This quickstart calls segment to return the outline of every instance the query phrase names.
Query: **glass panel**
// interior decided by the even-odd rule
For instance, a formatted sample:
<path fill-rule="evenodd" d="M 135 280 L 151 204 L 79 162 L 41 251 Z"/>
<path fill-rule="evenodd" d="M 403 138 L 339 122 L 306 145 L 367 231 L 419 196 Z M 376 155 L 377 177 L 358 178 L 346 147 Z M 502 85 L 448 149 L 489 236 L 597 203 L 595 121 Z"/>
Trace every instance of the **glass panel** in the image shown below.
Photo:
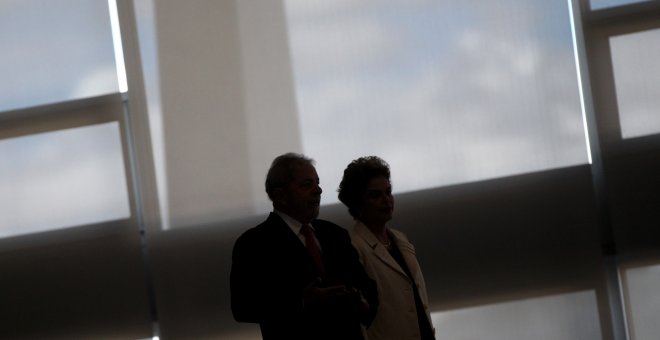
<path fill-rule="evenodd" d="M 0 237 L 6 237 L 125 218 L 130 216 L 125 169 L 118 123 L 114 122 L 102 124 L 0 140 L 0 154 L 5 161 L 0 162 L 0 232 Z"/>
<path fill-rule="evenodd" d="M 660 333 L 660 323 L 658 323 L 658 315 L 660 315 L 660 274 L 660 265 L 655 265 L 644 267 L 625 269 L 622 273 L 624 296 L 625 294 L 626 313 L 630 336 L 632 340 L 655 339 Z"/>
<path fill-rule="evenodd" d="M 504 340 L 552 340 L 556 339 L 569 340 L 602 340 L 595 291 L 590 291 L 579 292 L 482 306 L 463 309 L 432 313 L 432 317 L 438 340 L 468 340 L 475 339 Z"/>
<path fill-rule="evenodd" d="M 588 163 L 568 8 L 566 1 L 518 0 L 482 2 L 477 6 L 471 1 L 338 1 L 285 0 L 304 153 L 316 158 L 323 187 L 331 194 L 337 187 L 344 167 L 354 158 L 375 153 L 388 161 L 393 169 L 396 191 L 401 192 L 574 165 Z M 324 195 L 324 202 L 337 202 L 336 195 Z"/>
<path fill-rule="evenodd" d="M 660 133 L 660 114 L 657 110 L 660 106 L 660 66 L 660 28 L 649 31 L 611 37 L 610 42 L 621 129 L 622 138 L 628 138 Z"/>
<path fill-rule="evenodd" d="M 649 0 L 591 0 L 590 5 L 592 10 L 597 10 L 624 5 L 636 3 L 645 2 Z"/>
<path fill-rule="evenodd" d="M 8 110 L 116 92 L 118 88 L 117 72 L 115 66 L 112 35 L 107 1 L 69 0 L 52 1 L 47 0 L 0 1 L 0 42 L 3 48 L 0 57 L 0 111 Z"/>
<path fill-rule="evenodd" d="M 588 162 L 567 2 L 550 1 L 514 1 L 480 2 L 480 7 L 466 1 L 291 1 L 210 2 L 192 7 L 175 2 L 159 3 L 156 9 L 157 32 L 150 37 L 148 24 L 140 27 L 140 36 L 151 115 L 163 113 L 161 117 L 151 119 L 154 144 L 166 139 L 164 152 L 154 149 L 156 164 L 165 168 L 159 180 L 159 191 L 172 227 L 203 224 L 261 213 L 271 206 L 262 188 L 266 171 L 274 156 L 289 151 L 302 151 L 316 159 L 324 193 L 323 204 L 337 202 L 335 193 L 342 171 L 352 158 L 375 153 L 392 164 L 397 193 L 579 164 Z M 183 10 L 196 20 L 183 26 L 176 18 Z M 149 50 L 158 50 L 158 59 Z"/>

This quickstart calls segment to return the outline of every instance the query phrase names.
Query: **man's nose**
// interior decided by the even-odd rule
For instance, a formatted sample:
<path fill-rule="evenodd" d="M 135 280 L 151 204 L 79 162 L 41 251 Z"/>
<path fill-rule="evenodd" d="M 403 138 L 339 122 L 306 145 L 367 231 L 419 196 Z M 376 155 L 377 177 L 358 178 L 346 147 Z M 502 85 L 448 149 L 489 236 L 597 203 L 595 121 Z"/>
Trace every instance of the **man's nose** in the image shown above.
<path fill-rule="evenodd" d="M 316 185 L 316 192 L 319 194 L 321 194 L 323 190 L 322 189 L 320 185 Z"/>

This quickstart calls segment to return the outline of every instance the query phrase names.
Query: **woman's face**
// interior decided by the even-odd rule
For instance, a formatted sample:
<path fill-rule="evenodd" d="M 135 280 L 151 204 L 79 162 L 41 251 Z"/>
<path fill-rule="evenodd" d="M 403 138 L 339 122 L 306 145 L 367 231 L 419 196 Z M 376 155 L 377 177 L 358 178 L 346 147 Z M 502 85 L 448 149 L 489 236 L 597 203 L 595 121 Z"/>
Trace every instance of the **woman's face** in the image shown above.
<path fill-rule="evenodd" d="M 364 223 L 368 225 L 383 225 L 392 218 L 393 212 L 394 202 L 392 194 L 392 189 L 390 181 L 385 176 L 380 176 L 371 179 L 368 183 L 363 205 L 358 218 Z"/>

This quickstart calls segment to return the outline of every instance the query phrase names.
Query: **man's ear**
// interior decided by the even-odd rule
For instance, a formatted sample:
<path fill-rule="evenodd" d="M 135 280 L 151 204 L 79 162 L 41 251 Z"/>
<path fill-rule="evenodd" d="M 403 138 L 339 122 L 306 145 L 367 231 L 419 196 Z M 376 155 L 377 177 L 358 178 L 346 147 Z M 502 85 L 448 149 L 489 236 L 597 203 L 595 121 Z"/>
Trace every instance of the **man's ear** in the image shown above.
<path fill-rule="evenodd" d="M 272 193 L 274 200 L 277 204 L 286 204 L 287 200 L 287 194 L 285 189 L 283 188 L 275 188 Z"/>

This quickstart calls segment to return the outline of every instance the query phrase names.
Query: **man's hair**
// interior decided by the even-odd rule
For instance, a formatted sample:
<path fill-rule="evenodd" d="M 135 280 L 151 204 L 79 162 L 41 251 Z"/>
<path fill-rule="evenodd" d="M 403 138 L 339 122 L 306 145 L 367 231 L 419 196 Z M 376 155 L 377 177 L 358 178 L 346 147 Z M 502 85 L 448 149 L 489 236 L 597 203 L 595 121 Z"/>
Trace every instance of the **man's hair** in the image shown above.
<path fill-rule="evenodd" d="M 267 174 L 265 184 L 265 188 L 269 198 L 274 202 L 274 198 L 273 194 L 275 189 L 287 186 L 293 178 L 293 173 L 296 168 L 302 165 L 314 165 L 314 160 L 301 154 L 291 152 L 279 156 L 274 159 Z"/>
<path fill-rule="evenodd" d="M 350 214 L 356 219 L 364 202 L 368 184 L 371 179 L 382 176 L 389 180 L 390 178 L 390 171 L 388 163 L 376 156 L 369 156 L 356 159 L 351 162 L 344 171 L 343 177 L 338 189 L 338 199 L 347 206 Z"/>

